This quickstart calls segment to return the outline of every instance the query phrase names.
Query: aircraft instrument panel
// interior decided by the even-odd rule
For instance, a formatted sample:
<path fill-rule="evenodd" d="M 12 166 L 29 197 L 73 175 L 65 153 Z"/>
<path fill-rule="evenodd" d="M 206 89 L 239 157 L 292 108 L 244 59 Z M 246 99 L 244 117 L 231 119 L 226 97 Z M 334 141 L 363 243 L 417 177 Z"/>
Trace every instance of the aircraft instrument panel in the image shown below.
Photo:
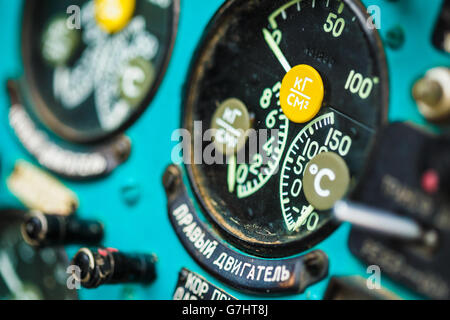
<path fill-rule="evenodd" d="M 0 113 L 0 299 L 5 300 L 341 300 L 358 299 L 383 300 L 450 299 L 450 0 L 126 0 L 1 0 Z"/>

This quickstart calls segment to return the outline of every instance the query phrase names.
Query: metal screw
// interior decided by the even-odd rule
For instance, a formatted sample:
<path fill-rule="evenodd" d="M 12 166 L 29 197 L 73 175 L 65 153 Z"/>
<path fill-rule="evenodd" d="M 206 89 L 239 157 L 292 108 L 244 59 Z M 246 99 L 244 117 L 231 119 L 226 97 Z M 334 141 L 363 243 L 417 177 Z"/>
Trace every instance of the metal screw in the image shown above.
<path fill-rule="evenodd" d="M 424 78 L 419 80 L 415 83 L 413 89 L 413 96 L 416 101 L 420 101 L 432 107 L 437 106 L 441 100 L 443 95 L 443 91 L 441 85 L 436 81 L 429 79 Z"/>
<path fill-rule="evenodd" d="M 120 162 L 125 162 L 128 158 L 131 152 L 131 141 L 128 137 L 124 136 L 123 136 L 117 140 L 114 146 L 114 152 Z"/>
<path fill-rule="evenodd" d="M 123 186 L 121 190 L 121 192 L 123 200 L 127 205 L 132 206 L 136 205 L 139 201 L 141 196 L 141 189 L 139 185 L 135 182 L 129 182 L 129 183 Z"/>
<path fill-rule="evenodd" d="M 181 177 L 181 173 L 179 168 L 178 167 L 174 165 L 170 165 L 166 170 L 163 177 L 163 185 L 167 193 L 173 193 L 178 185 L 180 181 Z"/>
<path fill-rule="evenodd" d="M 403 28 L 399 26 L 396 26 L 387 31 L 386 36 L 385 42 L 390 48 L 396 50 L 400 49 L 403 45 L 405 41 L 405 34 Z"/>

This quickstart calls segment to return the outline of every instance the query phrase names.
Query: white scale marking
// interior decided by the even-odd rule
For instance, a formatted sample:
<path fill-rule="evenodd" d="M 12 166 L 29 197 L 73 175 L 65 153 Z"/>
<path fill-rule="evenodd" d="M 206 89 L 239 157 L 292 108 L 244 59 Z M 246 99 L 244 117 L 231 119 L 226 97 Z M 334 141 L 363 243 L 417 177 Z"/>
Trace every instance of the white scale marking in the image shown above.
<path fill-rule="evenodd" d="M 23 293 L 23 285 L 19 277 L 16 273 L 13 266 L 10 258 L 8 254 L 1 250 L 0 255 L 0 275 L 4 278 L 5 283 L 9 290 L 16 298 L 21 299 L 26 295 Z"/>
<path fill-rule="evenodd" d="M 338 14 L 341 14 L 343 12 L 344 8 L 344 3 L 341 2 L 341 3 L 338 9 Z"/>

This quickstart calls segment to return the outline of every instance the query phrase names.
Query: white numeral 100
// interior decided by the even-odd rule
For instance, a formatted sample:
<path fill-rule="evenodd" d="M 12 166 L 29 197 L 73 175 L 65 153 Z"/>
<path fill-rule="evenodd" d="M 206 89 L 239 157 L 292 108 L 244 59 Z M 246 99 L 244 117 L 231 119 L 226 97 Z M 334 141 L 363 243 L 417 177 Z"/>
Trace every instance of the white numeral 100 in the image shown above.
<path fill-rule="evenodd" d="M 374 81 L 370 78 L 365 78 L 359 73 L 357 73 L 353 70 L 351 70 L 345 85 L 345 90 L 349 90 L 351 93 L 359 95 L 361 99 L 367 99 L 370 95 L 372 91 L 374 85 Z"/>

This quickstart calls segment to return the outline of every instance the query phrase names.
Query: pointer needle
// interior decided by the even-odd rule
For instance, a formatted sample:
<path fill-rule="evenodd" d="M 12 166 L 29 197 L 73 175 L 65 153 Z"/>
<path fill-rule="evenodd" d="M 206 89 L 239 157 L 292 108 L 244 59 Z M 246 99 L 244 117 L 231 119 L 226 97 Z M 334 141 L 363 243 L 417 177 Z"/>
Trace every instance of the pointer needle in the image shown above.
<path fill-rule="evenodd" d="M 292 67 L 290 65 L 283 53 L 274 39 L 272 35 L 267 29 L 263 28 L 263 31 L 264 37 L 267 43 L 283 67 L 285 69 L 286 73 L 290 71 Z"/>
<path fill-rule="evenodd" d="M 414 241 L 421 241 L 428 245 L 433 246 L 437 244 L 437 235 L 435 231 L 431 230 L 425 230 L 415 221 L 410 218 L 399 216 L 393 213 L 348 201 L 338 201 L 333 208 L 334 217 L 338 220 L 344 222 L 348 222 L 357 227 L 383 235 L 405 240 Z"/>
<path fill-rule="evenodd" d="M 301 217 L 299 218 L 292 230 L 295 230 L 302 226 L 309 217 L 313 212 L 314 211 L 314 207 L 311 205 L 303 212 L 302 213 Z"/>

